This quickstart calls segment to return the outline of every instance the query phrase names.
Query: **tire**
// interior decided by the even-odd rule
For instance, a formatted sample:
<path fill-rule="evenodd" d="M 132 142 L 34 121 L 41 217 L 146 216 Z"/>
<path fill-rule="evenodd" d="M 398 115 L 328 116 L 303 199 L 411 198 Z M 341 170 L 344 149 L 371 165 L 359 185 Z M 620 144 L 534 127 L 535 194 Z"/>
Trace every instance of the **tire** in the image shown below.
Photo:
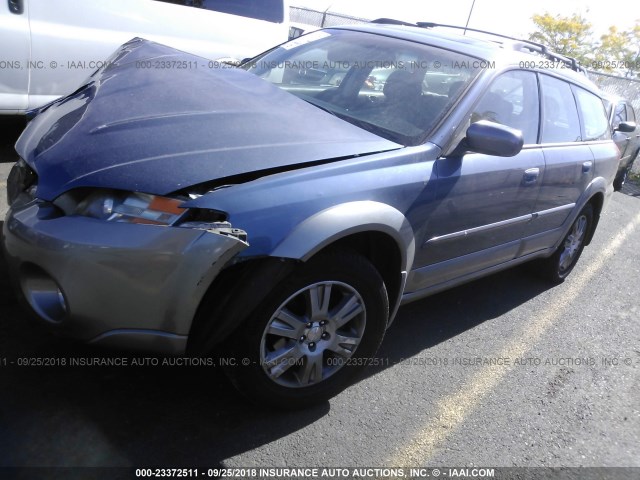
<path fill-rule="evenodd" d="M 613 182 L 614 191 L 620 191 L 625 183 L 628 176 L 628 174 L 631 168 L 631 164 L 623 170 L 617 174 Z"/>
<path fill-rule="evenodd" d="M 569 231 L 553 255 L 548 258 L 539 261 L 539 271 L 543 277 L 557 284 L 562 283 L 571 272 L 575 266 L 585 246 L 585 242 L 593 226 L 593 208 L 591 204 L 587 204 L 581 211 L 572 225 Z"/>
<path fill-rule="evenodd" d="M 615 178 L 613 183 L 614 191 L 620 191 L 625 183 L 633 167 L 634 162 L 640 151 L 639 149 L 632 158 L 632 159 L 624 170 L 618 173 Z"/>
<path fill-rule="evenodd" d="M 244 395 L 258 404 L 284 409 L 295 409 L 326 401 L 350 385 L 378 350 L 386 329 L 389 312 L 387 291 L 380 275 L 370 262 L 355 253 L 337 251 L 319 255 L 304 264 L 270 294 L 229 341 L 225 353 L 232 366 L 226 366 L 225 371 L 232 382 Z"/>

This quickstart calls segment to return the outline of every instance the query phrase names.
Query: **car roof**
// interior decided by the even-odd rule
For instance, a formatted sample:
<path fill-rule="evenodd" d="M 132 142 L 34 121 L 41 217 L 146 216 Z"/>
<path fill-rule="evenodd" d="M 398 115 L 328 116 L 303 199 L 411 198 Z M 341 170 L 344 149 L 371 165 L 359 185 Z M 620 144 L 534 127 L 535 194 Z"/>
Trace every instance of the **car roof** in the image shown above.
<path fill-rule="evenodd" d="M 434 31 L 433 29 L 416 26 L 389 24 L 370 23 L 364 24 L 329 27 L 333 29 L 350 30 L 388 36 L 458 52 L 486 61 L 495 61 L 497 66 L 503 67 L 514 66 L 519 66 L 521 62 L 532 61 L 544 62 L 548 61 L 545 57 L 521 50 L 524 41 L 501 39 L 499 42 L 445 31 Z M 575 71 L 569 67 L 565 68 L 550 69 L 549 73 L 556 74 L 600 96 L 603 95 L 596 85 L 588 79 L 586 75 Z M 529 69 L 532 70 L 541 71 L 544 69 Z M 554 61 L 548 59 L 549 64 Z"/>

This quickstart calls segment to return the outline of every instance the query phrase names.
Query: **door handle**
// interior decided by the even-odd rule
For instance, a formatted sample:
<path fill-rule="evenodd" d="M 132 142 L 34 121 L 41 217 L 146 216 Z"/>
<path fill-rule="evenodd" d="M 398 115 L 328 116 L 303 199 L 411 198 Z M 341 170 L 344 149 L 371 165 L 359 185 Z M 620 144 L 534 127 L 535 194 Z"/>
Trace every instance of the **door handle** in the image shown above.
<path fill-rule="evenodd" d="M 582 173 L 588 173 L 591 169 L 593 162 L 591 161 L 584 161 L 582 165 Z"/>
<path fill-rule="evenodd" d="M 523 179 L 523 184 L 526 185 L 530 185 L 535 184 L 539 176 L 540 170 L 540 169 L 536 167 L 537 168 L 532 168 L 528 169 L 524 172 Z"/>
<path fill-rule="evenodd" d="M 24 11 L 24 0 L 8 0 L 9 11 L 14 14 L 21 15 Z"/>

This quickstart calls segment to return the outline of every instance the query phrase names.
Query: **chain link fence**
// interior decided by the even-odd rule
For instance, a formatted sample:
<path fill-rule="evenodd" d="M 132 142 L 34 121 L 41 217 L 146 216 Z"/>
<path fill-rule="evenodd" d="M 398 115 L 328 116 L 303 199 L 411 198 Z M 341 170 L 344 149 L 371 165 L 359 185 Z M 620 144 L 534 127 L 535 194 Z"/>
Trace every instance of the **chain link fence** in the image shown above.
<path fill-rule="evenodd" d="M 360 24 L 369 22 L 369 19 L 362 18 L 339 14 L 327 11 L 321 11 L 300 7 L 290 6 L 290 21 L 296 23 L 300 23 L 317 27 L 328 27 L 340 25 L 345 25 Z"/>
<path fill-rule="evenodd" d="M 607 93 L 627 99 L 631 102 L 637 115 L 640 115 L 640 80 L 601 73 L 599 72 L 589 71 L 588 75 L 591 80 L 598 85 L 601 90 Z"/>

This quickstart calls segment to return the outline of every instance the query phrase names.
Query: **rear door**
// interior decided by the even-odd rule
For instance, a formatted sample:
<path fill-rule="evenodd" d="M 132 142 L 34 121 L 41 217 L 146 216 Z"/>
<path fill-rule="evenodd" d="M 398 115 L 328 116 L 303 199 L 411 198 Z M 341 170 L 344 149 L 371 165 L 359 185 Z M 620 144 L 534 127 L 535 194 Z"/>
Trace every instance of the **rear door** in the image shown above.
<path fill-rule="evenodd" d="M 541 127 L 541 138 L 546 166 L 541 182 L 539 199 L 535 208 L 537 216 L 528 228 L 528 235 L 559 228 L 570 214 L 579 198 L 593 177 L 594 157 L 588 144 L 584 142 L 576 100 L 570 84 L 558 78 L 539 73 L 541 92 L 542 118 Z"/>
<path fill-rule="evenodd" d="M 28 13 L 29 4 L 27 0 L 0 0 L 0 115 L 26 110 L 27 105 L 29 81 L 30 39 Z"/>

